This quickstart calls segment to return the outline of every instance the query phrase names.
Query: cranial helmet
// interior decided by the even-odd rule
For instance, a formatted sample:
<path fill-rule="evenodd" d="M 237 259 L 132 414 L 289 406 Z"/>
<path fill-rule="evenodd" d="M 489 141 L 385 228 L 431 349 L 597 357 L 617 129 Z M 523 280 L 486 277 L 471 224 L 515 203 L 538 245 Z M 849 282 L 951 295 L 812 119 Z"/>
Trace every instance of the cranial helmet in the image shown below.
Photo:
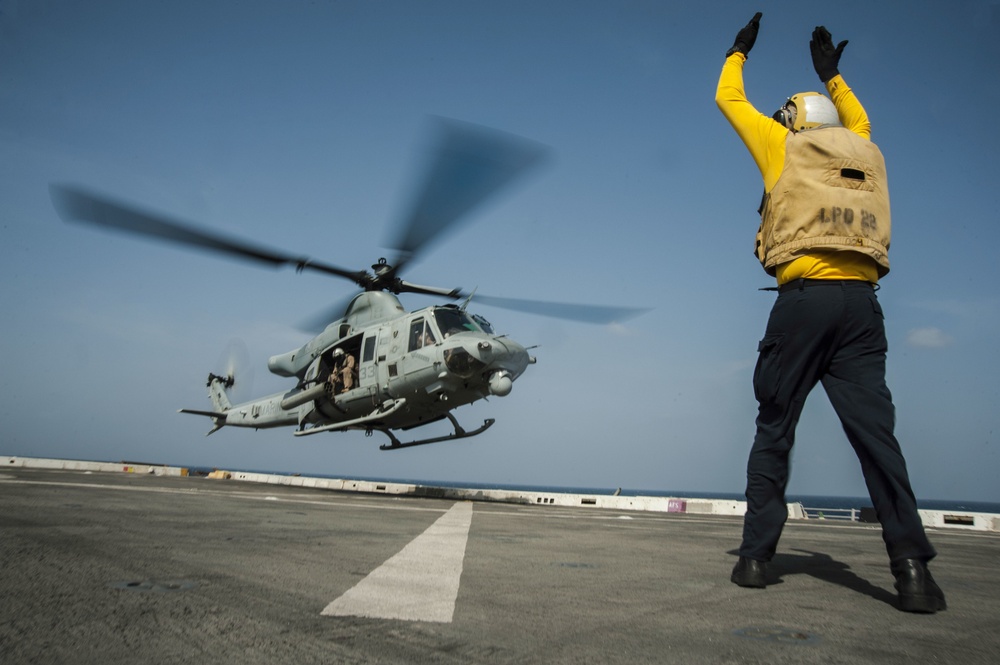
<path fill-rule="evenodd" d="M 344 355 L 344 351 L 340 348 L 338 348 L 334 350 L 333 355 L 334 358 Z"/>
<path fill-rule="evenodd" d="M 816 92 L 803 92 L 794 95 L 773 115 L 773 119 L 792 131 L 798 131 L 815 128 L 821 126 L 842 126 L 836 108 L 832 101 L 826 96 Z"/>

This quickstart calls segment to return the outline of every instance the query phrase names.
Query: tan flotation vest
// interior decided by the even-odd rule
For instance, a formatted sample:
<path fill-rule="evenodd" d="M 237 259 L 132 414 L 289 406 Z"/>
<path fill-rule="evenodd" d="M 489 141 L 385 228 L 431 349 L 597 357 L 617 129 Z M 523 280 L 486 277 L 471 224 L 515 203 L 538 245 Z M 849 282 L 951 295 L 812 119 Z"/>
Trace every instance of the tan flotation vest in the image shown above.
<path fill-rule="evenodd" d="M 877 146 L 846 128 L 826 126 L 810 130 L 790 133 L 786 141 L 786 155 L 783 170 L 772 191 L 765 195 L 761 210 L 762 222 L 757 235 L 756 254 L 767 272 L 774 276 L 777 266 L 816 250 L 848 250 L 863 253 L 876 261 L 880 277 L 889 272 L 888 250 L 891 232 L 890 209 L 884 160 Z"/>

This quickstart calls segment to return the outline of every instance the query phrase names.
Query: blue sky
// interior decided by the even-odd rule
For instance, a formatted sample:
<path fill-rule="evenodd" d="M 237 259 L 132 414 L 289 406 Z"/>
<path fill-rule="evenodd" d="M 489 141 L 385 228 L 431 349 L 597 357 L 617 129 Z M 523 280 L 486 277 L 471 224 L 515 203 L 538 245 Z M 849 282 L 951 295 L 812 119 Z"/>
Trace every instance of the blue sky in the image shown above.
<path fill-rule="evenodd" d="M 880 290 L 890 343 L 888 378 L 897 406 L 897 429 L 918 498 L 1000 501 L 998 395 L 1000 148 L 996 1 L 799 3 L 793 13 L 779 2 L 525 1 L 134 1 L 0 0 L 0 310 L 5 314 L 0 345 L 0 454 L 155 462 L 366 477 L 741 493 L 755 412 L 750 376 L 773 295 L 757 290 L 771 283 L 751 254 L 761 182 L 746 150 L 713 104 L 725 49 L 756 10 L 764 12 L 760 36 L 745 71 L 749 99 L 768 113 L 795 92 L 820 88 L 807 51 L 811 30 L 821 23 L 847 45 L 840 68 L 873 119 L 873 138 L 887 158 L 893 213 L 892 271 Z M 508 395 L 457 410 L 466 427 L 495 416 L 498 424 L 478 438 L 387 454 L 361 433 L 294 438 L 289 430 L 223 430 L 205 439 L 208 420 L 175 413 L 179 407 L 206 408 L 205 374 L 220 367 L 232 339 L 246 346 L 253 375 L 250 397 L 291 387 L 265 370 L 267 357 L 298 347 L 309 337 L 294 325 L 351 293 L 351 283 L 262 268 L 60 222 L 49 198 L 49 182 L 73 182 L 212 228 L 347 267 L 365 267 L 378 258 L 419 172 L 429 116 L 456 118 L 516 133 L 548 145 L 551 159 L 409 267 L 408 280 L 511 297 L 648 307 L 653 311 L 618 326 L 579 324 L 481 307 L 497 329 L 536 349 L 537 361 Z M 865 495 L 860 469 L 824 394 L 819 387 L 811 396 L 798 431 L 791 494 Z M 435 301 L 412 295 L 403 304 L 413 310 Z"/>

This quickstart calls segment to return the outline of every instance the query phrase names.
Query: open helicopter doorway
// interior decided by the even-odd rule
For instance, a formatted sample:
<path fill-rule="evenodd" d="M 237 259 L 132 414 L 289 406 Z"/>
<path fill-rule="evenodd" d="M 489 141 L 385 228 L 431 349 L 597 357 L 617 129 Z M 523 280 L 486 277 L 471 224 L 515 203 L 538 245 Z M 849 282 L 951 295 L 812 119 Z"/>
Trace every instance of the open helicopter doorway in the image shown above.
<path fill-rule="evenodd" d="M 351 397 L 361 386 L 359 381 L 362 337 L 361 333 L 339 341 L 323 354 L 323 363 L 327 379 L 333 386 L 334 397 Z"/>

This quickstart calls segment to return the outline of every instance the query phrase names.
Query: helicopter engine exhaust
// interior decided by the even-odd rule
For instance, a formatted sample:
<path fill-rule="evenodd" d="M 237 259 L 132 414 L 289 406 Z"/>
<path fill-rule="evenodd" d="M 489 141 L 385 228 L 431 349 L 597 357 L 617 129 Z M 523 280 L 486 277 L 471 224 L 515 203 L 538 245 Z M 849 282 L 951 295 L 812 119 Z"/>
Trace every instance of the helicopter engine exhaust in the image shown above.
<path fill-rule="evenodd" d="M 506 370 L 501 370 L 492 373 L 489 378 L 489 386 L 491 394 L 498 396 L 505 396 L 509 395 L 512 389 L 512 380 Z"/>

